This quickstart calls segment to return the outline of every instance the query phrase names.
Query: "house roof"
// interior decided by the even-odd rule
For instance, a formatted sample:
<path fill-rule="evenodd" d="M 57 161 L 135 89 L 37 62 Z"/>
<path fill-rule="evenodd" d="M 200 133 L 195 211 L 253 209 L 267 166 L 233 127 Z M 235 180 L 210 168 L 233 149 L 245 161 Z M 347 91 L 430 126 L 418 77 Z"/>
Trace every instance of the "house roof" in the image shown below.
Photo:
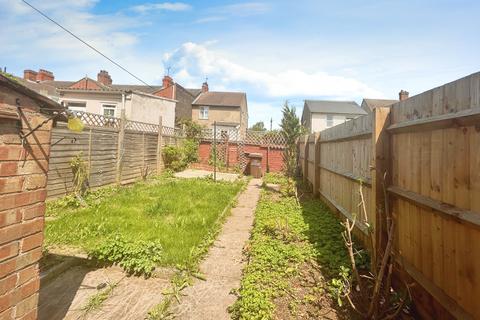
<path fill-rule="evenodd" d="M 362 109 L 355 101 L 338 101 L 316 100 L 305 100 L 304 108 L 308 108 L 311 113 L 325 113 L 348 114 L 354 114 L 363 115 L 368 113 Z"/>
<path fill-rule="evenodd" d="M 199 95 L 202 91 L 202 89 L 200 88 L 197 89 L 193 88 L 184 88 L 185 90 L 195 97 Z"/>
<path fill-rule="evenodd" d="M 378 107 L 382 107 L 390 105 L 395 103 L 399 101 L 398 100 L 380 99 L 363 99 L 362 103 L 362 107 L 365 104 L 368 108 L 371 111 L 376 108 Z"/>
<path fill-rule="evenodd" d="M 216 106 L 239 107 L 241 106 L 244 100 L 246 100 L 246 94 L 242 92 L 218 92 L 211 91 L 205 92 L 200 94 L 192 103 L 192 105 L 201 105 Z"/>

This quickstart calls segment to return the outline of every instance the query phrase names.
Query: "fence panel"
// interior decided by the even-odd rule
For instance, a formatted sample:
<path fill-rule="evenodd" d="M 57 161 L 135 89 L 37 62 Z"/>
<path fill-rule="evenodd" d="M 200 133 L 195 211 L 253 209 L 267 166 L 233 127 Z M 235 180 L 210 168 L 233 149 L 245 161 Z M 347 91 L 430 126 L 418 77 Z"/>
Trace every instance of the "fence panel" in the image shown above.
<path fill-rule="evenodd" d="M 73 192 L 73 175 L 70 163 L 74 157 L 81 156 L 88 166 L 90 187 L 94 188 L 116 183 L 127 183 L 140 178 L 145 174 L 157 173 L 158 168 L 163 168 L 163 161 L 158 161 L 161 156 L 161 148 L 167 145 L 178 145 L 184 140 L 177 129 L 153 124 L 148 124 L 137 122 L 79 112 L 75 112 L 76 116 L 80 118 L 87 126 L 82 132 L 78 133 L 68 130 L 65 123 L 59 121 L 52 131 L 52 141 L 48 177 L 47 194 L 48 198 L 56 198 Z M 161 126 L 163 135 L 159 136 L 158 130 Z"/>
<path fill-rule="evenodd" d="M 397 223 L 397 238 L 396 249 L 399 254 L 399 262 L 409 275 L 420 284 L 455 317 L 464 319 L 473 318 L 480 318 L 480 306 L 477 301 L 480 293 L 480 132 L 478 124 L 480 119 L 480 74 L 477 73 L 393 105 L 391 111 L 391 124 L 388 130 L 392 136 L 392 184 L 389 188 L 393 203 L 393 210 Z M 433 310 L 440 315 L 443 310 Z"/>
<path fill-rule="evenodd" d="M 388 201 L 396 226 L 394 247 L 397 265 L 396 276 L 417 284 L 411 288 L 416 309 L 423 318 L 448 319 L 453 317 L 460 319 L 480 319 L 480 305 L 477 301 L 480 293 L 480 72 L 383 108 L 378 108 L 370 115 L 355 119 L 321 132 L 314 147 L 320 160 L 313 176 L 310 167 L 305 167 L 305 149 L 311 162 L 313 145 L 305 146 L 305 138 L 299 139 L 299 166 L 308 181 L 319 181 L 318 192 L 329 205 L 348 217 L 355 215 L 360 218 L 360 229 L 365 229 L 359 207 L 359 187 L 361 181 L 366 202 L 368 222 L 374 229 L 374 249 L 381 248 L 385 243 L 378 240 L 382 238 L 385 210 L 384 183 L 387 187 Z"/>
<path fill-rule="evenodd" d="M 318 193 L 332 206 L 350 220 L 356 217 L 357 236 L 359 236 L 367 247 L 372 245 L 367 236 L 367 223 L 375 228 L 375 213 L 372 204 L 372 194 L 370 166 L 372 162 L 372 114 L 370 114 L 320 132 L 319 143 L 320 162 L 318 167 L 320 180 Z M 367 216 L 362 212 L 360 187 L 362 187 L 362 192 L 366 208 Z"/>

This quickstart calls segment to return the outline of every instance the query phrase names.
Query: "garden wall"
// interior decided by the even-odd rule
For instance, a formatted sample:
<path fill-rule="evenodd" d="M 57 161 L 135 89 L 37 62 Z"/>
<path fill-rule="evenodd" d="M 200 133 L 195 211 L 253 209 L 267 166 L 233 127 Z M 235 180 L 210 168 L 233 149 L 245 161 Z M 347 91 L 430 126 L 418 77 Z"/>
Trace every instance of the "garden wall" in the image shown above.
<path fill-rule="evenodd" d="M 47 173 L 50 149 L 51 121 L 49 111 L 63 109 L 60 105 L 0 75 L 0 319 L 36 319 L 39 283 L 39 273 L 38 262 L 42 254 L 42 249 L 44 221 Z"/>
<path fill-rule="evenodd" d="M 243 160 L 242 154 L 247 153 L 258 153 L 262 154 L 262 166 L 263 172 L 266 172 L 268 164 L 270 172 L 280 172 L 283 168 L 283 147 L 275 146 L 277 147 L 269 147 L 264 145 L 246 144 L 235 142 L 230 142 L 228 145 L 228 160 L 225 160 L 229 167 L 233 168 L 240 165 Z M 212 141 L 201 141 L 199 148 L 199 163 L 203 165 L 208 165 L 209 163 L 212 145 Z M 222 146 L 225 146 L 224 142 Z"/>
<path fill-rule="evenodd" d="M 68 129 L 65 123 L 59 123 L 52 129 L 52 138 L 51 157 L 48 175 L 47 196 L 51 198 L 63 196 L 73 191 L 73 174 L 70 161 L 78 155 L 84 160 L 88 168 L 88 179 L 90 187 L 94 188 L 115 183 L 128 183 L 140 178 L 145 174 L 155 173 L 164 166 L 161 157 L 161 146 L 176 144 L 181 142 L 183 138 L 176 134 L 173 128 L 125 120 L 118 118 L 106 118 L 102 116 L 84 113 L 77 113 L 88 126 L 80 133 L 73 132 Z M 163 134 L 159 136 L 159 129 Z"/>
<path fill-rule="evenodd" d="M 395 222 L 395 249 L 397 266 L 396 277 L 416 284 L 412 289 L 414 304 L 419 315 L 425 318 L 444 319 L 480 319 L 480 305 L 477 301 L 480 293 L 480 72 L 383 108 L 375 109 L 372 115 L 362 117 L 299 140 L 300 167 L 306 180 L 311 183 L 316 193 L 339 213 L 350 218 L 355 214 L 360 220 L 357 231 L 367 246 L 369 245 L 363 225 L 364 220 L 358 206 L 361 182 L 366 202 L 369 222 L 373 227 L 374 232 L 372 253 L 384 246 L 385 200 L 383 194 L 384 173 L 389 206 Z"/>

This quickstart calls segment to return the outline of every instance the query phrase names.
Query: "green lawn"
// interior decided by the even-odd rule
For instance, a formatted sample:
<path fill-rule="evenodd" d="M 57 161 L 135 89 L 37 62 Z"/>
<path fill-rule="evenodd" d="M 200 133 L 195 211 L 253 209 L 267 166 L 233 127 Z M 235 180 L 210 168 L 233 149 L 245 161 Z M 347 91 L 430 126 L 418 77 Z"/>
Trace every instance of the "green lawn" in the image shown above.
<path fill-rule="evenodd" d="M 46 246 L 65 246 L 81 248 L 88 253 L 98 254 L 98 250 L 105 252 L 107 245 L 110 255 L 116 255 L 116 261 L 123 259 L 117 247 L 112 248 L 116 242 L 115 238 L 121 237 L 123 245 L 138 244 L 136 248 L 128 248 L 130 256 L 138 257 L 142 255 L 148 257 L 152 252 L 160 257 L 152 260 L 164 266 L 183 265 L 187 263 L 192 251 L 203 243 L 215 229 L 221 213 L 230 203 L 243 186 L 243 182 L 232 183 L 211 181 L 206 179 L 195 179 L 185 180 L 169 178 L 137 184 L 131 187 L 117 189 L 113 192 L 108 192 L 85 208 L 67 208 L 59 210 L 58 206 L 50 205 L 52 212 L 46 214 L 57 218 L 46 223 Z"/>

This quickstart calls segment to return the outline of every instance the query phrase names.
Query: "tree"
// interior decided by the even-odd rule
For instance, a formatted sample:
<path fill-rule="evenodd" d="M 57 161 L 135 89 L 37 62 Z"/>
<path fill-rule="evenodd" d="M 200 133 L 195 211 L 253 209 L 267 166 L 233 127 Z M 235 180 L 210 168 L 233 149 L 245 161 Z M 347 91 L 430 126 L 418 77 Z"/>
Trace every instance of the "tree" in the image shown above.
<path fill-rule="evenodd" d="M 288 177 L 294 177 L 295 175 L 297 164 L 297 141 L 299 137 L 303 134 L 303 130 L 301 125 L 300 120 L 296 114 L 295 106 L 290 107 L 287 100 L 283 107 L 282 112 L 283 116 L 280 127 L 281 127 L 281 133 L 284 138 L 286 143 L 284 153 L 283 155 L 285 172 Z"/>
<path fill-rule="evenodd" d="M 254 131 L 266 131 L 266 129 L 264 125 L 264 122 L 262 121 L 255 123 L 250 129 Z"/>

